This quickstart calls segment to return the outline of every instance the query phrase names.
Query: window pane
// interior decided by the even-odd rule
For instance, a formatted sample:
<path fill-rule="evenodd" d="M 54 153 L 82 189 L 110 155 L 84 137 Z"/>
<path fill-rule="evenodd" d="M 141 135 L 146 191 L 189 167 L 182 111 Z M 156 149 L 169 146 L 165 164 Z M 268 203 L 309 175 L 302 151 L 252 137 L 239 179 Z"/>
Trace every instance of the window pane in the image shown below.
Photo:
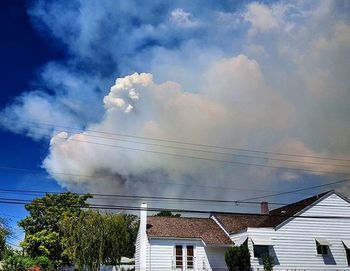
<path fill-rule="evenodd" d="M 317 247 L 317 254 L 322 254 L 321 245 L 318 244 Z"/>
<path fill-rule="evenodd" d="M 193 268 L 194 266 L 194 247 L 192 246 L 187 246 L 187 268 Z"/>
<path fill-rule="evenodd" d="M 176 264 L 176 268 L 183 268 L 183 266 L 182 247 L 181 245 L 177 245 L 175 248 Z"/>
<path fill-rule="evenodd" d="M 327 246 L 323 245 L 321 246 L 322 248 L 322 253 L 323 255 L 327 255 L 328 253 L 328 251 Z"/>
<path fill-rule="evenodd" d="M 261 258 L 262 258 L 263 255 L 269 255 L 269 246 L 261 245 L 254 245 L 254 257 Z"/>

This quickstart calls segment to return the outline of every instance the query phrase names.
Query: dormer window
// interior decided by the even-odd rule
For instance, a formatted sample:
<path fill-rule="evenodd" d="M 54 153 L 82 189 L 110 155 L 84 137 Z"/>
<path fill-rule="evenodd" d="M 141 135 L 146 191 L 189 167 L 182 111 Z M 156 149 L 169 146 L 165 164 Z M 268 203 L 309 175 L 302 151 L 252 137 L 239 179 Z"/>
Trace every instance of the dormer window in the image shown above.
<path fill-rule="evenodd" d="M 318 255 L 322 255 L 324 256 L 329 254 L 329 248 L 330 244 L 327 240 L 320 238 L 316 238 L 316 247 L 317 253 Z"/>

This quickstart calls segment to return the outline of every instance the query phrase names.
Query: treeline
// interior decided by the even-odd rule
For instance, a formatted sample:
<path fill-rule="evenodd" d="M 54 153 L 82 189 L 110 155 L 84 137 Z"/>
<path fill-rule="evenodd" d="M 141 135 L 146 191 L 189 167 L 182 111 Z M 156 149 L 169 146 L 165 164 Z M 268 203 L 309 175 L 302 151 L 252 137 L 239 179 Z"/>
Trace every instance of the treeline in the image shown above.
<path fill-rule="evenodd" d="M 21 244 L 22 252 L 15 251 L 9 248 L 3 248 L 3 271 L 20 271 L 39 266 L 42 270 L 56 270 L 60 267 L 74 265 L 77 270 L 87 270 L 92 271 L 99 270 L 101 264 L 119 266 L 122 257 L 134 257 L 134 245 L 138 229 L 138 220 L 136 216 L 127 214 L 103 214 L 96 210 L 88 209 L 87 200 L 93 196 L 87 194 L 83 196 L 70 192 L 59 194 L 46 194 L 43 198 L 38 198 L 25 206 L 29 214 L 26 218 L 20 221 L 19 225 L 24 229 L 25 237 Z"/>

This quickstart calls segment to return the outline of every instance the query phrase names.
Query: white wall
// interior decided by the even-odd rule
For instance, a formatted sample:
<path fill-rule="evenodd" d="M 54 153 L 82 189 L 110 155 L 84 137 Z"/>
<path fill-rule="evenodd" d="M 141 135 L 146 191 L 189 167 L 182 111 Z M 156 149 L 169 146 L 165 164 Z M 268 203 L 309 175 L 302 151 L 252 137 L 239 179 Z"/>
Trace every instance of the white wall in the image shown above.
<path fill-rule="evenodd" d="M 341 240 L 344 239 L 350 240 L 350 220 L 335 218 L 330 219 L 320 218 L 293 218 L 287 223 L 274 230 L 258 228 L 248 228 L 247 232 L 233 235 L 230 237 L 234 241 L 245 235 L 250 237 L 259 236 L 271 236 L 274 246 L 269 252 L 276 257 L 278 264 L 274 266 L 274 271 L 285 270 L 350 270 L 346 258 L 345 250 Z M 350 217 L 350 204 L 335 194 L 332 194 L 300 215 L 302 216 L 341 216 Z M 330 249 L 331 253 L 331 257 L 317 255 L 315 241 L 318 236 L 328 240 L 331 244 Z M 252 269 L 262 271 L 263 267 L 256 258 L 252 258 Z M 248 245 L 251 255 L 253 255 L 253 244 L 249 238 Z"/>
<path fill-rule="evenodd" d="M 150 239 L 150 246 L 149 251 L 150 261 L 147 263 L 149 264 L 147 270 L 158 271 L 167 271 L 174 270 L 173 268 L 175 263 L 174 260 L 174 249 L 175 245 L 195 245 L 195 270 L 220 271 L 225 271 L 227 270 L 224 259 L 224 254 L 225 248 L 215 247 L 206 247 L 201 240 L 167 239 Z"/>

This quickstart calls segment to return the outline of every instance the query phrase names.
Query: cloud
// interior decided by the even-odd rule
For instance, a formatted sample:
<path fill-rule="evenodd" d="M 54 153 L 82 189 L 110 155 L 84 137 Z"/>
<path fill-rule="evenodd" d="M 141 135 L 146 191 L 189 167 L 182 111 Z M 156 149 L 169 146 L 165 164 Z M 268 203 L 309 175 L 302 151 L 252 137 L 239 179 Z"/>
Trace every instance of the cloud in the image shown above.
<path fill-rule="evenodd" d="M 170 20 L 177 25 L 181 27 L 187 28 L 191 28 L 196 27 L 200 25 L 200 22 L 199 22 L 193 18 L 192 14 L 189 13 L 180 8 L 179 8 L 172 10 L 170 16 L 171 14 Z"/>
<path fill-rule="evenodd" d="M 288 129 L 293 122 L 293 111 L 274 90 L 269 88 L 264 81 L 258 63 L 242 55 L 232 58 L 222 59 L 213 64 L 203 76 L 207 82 L 206 87 L 194 93 L 184 90 L 180 84 L 173 82 L 155 83 L 152 74 L 136 73 L 117 80 L 103 100 L 105 105 L 106 111 L 102 121 L 88 126 L 85 132 L 78 134 L 71 134 L 68 138 L 66 133 L 57 135 L 51 140 L 50 154 L 44 161 L 45 168 L 64 186 L 80 183 L 90 182 L 80 176 L 93 176 L 101 178 L 100 173 L 117 174 L 129 180 L 131 175 L 138 175 L 140 180 L 156 169 L 161 173 L 166 172 L 171 181 L 183 180 L 189 175 L 195 178 L 203 176 L 214 178 L 223 165 L 213 162 L 200 162 L 195 159 L 179 159 L 183 155 L 215 159 L 219 158 L 231 160 L 227 157 L 207 156 L 200 152 L 163 147 L 132 142 L 115 140 L 115 136 L 104 138 L 96 137 L 89 131 L 107 131 L 114 134 L 133 134 L 139 137 L 162 138 L 174 138 L 185 142 L 196 138 L 196 142 L 211 142 L 215 144 L 220 137 L 220 144 L 242 146 L 258 133 L 273 133 L 278 134 Z M 55 172 L 75 172 L 78 176 L 61 176 Z M 247 108 L 256 103 L 261 104 L 248 113 Z M 138 190 L 144 190 L 145 184 L 140 184 Z M 229 177 L 225 173 L 221 178 Z M 97 190 L 100 183 L 95 183 Z M 278 114 L 279 118 L 273 117 Z"/>
<path fill-rule="evenodd" d="M 175 145 L 182 148 L 163 147 L 164 141 L 145 141 L 145 137 L 267 151 L 297 153 L 311 156 L 350 157 L 349 94 L 349 30 L 348 5 L 333 1 L 295 2 L 276 1 L 266 4 L 254 2 L 231 5 L 224 1 L 213 1 L 188 3 L 183 1 L 153 1 L 149 4 L 140 4 L 135 1 L 37 1 L 28 9 L 34 25 L 42 35 L 48 35 L 67 50 L 67 59 L 49 63 L 43 67 L 37 81 L 40 88 L 26 91 L 0 112 L 1 126 L 17 133 L 23 133 L 36 140 L 53 138 L 43 165 L 62 186 L 90 191 L 113 191 L 176 195 L 203 195 L 236 198 L 255 192 L 215 189 L 214 187 L 243 187 L 257 189 L 269 189 L 284 185 L 294 189 L 302 179 L 313 178 L 323 183 L 326 178 L 335 178 L 340 175 L 290 171 L 244 164 L 297 167 L 309 170 L 344 172 L 344 167 L 333 165 L 319 165 L 320 159 L 298 158 L 300 163 L 277 161 L 265 158 L 242 157 L 209 152 L 186 150 L 187 145 Z M 225 163 L 204 160 L 208 158 L 235 162 Z M 33 123 L 50 123 L 61 127 L 57 128 Z M 120 136 L 126 134 L 139 136 L 135 138 Z M 62 126 L 78 128 L 81 132 L 66 128 Z M 182 156 L 195 156 L 201 159 L 191 159 Z M 238 152 L 252 156 L 252 152 Z"/>
<path fill-rule="evenodd" d="M 249 31 L 250 35 L 255 35 L 259 33 L 262 33 L 271 31 L 278 28 L 278 24 L 279 24 L 277 19 L 271 8 L 263 4 L 257 3 L 258 2 L 254 2 L 247 5 L 247 11 L 244 15 L 244 19 L 249 22 L 251 23 L 251 27 Z"/>

